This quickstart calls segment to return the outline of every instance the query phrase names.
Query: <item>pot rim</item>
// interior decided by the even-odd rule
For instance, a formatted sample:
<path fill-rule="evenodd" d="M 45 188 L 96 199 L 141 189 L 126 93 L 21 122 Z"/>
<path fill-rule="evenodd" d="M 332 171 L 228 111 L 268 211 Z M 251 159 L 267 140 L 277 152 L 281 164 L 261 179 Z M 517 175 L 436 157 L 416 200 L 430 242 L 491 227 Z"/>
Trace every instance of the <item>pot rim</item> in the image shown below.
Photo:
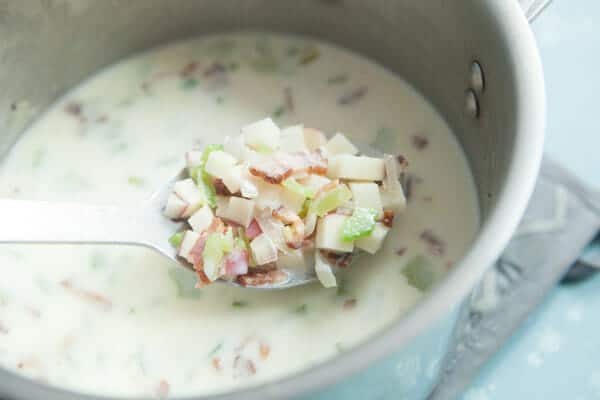
<path fill-rule="evenodd" d="M 497 15 L 499 32 L 512 44 L 506 51 L 513 61 L 514 78 L 517 90 L 516 137 L 512 157 L 505 184 L 499 195 L 497 205 L 486 222 L 481 228 L 477 238 L 463 258 L 446 278 L 425 298 L 397 322 L 350 351 L 311 368 L 272 382 L 219 395 L 188 397 L 194 399 L 237 400 L 256 400 L 288 398 L 330 385 L 365 368 L 370 364 L 397 349 L 440 319 L 464 298 L 500 254 L 516 229 L 533 191 L 541 163 L 543 148 L 546 106 L 543 71 L 534 36 L 517 1 L 488 1 L 491 13 Z M 69 399 L 107 399 L 107 397 L 86 395 L 42 384 L 0 368 L 0 392 L 9 399 L 24 398 Z"/>

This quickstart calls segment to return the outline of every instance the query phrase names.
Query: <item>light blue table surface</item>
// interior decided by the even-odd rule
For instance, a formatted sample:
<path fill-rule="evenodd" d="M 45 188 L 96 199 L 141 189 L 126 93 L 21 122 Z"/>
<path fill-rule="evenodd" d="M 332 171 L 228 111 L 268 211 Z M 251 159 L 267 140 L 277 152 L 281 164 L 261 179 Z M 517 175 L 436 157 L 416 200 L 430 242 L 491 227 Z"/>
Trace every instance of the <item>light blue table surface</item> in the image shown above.
<path fill-rule="evenodd" d="M 600 399 L 600 274 L 595 278 L 576 287 L 557 287 L 548 297 L 546 301 L 528 320 L 496 357 L 491 360 L 465 394 L 463 400 L 527 399 L 566 400 Z M 600 0 L 557 0 L 533 24 L 544 64 L 548 102 L 548 119 L 546 152 L 563 163 L 585 181 L 600 187 L 600 103 L 597 98 L 600 91 Z"/>

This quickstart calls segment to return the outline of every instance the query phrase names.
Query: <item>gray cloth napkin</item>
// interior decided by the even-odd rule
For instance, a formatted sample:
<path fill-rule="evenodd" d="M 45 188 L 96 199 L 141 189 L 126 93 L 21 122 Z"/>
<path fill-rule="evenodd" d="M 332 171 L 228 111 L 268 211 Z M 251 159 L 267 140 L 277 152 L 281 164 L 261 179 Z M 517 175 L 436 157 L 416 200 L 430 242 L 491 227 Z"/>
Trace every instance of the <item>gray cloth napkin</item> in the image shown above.
<path fill-rule="evenodd" d="M 532 199 L 518 230 L 498 262 L 486 275 L 471 299 L 463 309 L 452 349 L 446 358 L 440 381 L 428 400 L 448 400 L 457 398 L 475 377 L 485 362 L 492 357 L 537 305 L 541 303 L 546 295 L 559 281 L 600 229 L 600 193 L 588 187 L 555 162 L 545 159 Z"/>

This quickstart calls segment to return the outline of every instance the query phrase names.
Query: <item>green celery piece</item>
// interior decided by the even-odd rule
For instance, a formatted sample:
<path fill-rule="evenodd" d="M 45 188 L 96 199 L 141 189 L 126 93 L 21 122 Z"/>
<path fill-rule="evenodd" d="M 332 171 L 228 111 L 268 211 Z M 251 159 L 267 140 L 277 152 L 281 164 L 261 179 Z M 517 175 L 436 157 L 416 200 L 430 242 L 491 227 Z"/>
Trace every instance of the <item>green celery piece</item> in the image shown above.
<path fill-rule="evenodd" d="M 169 242 L 173 247 L 178 248 L 183 240 L 183 238 L 185 234 L 186 233 L 182 231 L 174 234 L 168 239 Z"/>
<path fill-rule="evenodd" d="M 216 191 L 214 185 L 211 180 L 210 176 L 204 171 L 203 166 L 202 169 L 196 179 L 197 185 L 203 193 L 207 203 L 208 203 L 211 208 L 217 208 L 216 197 Z"/>
<path fill-rule="evenodd" d="M 301 218 L 305 218 L 311 208 L 311 200 L 307 199 L 308 200 L 305 200 L 299 213 L 298 214 L 299 217 Z"/>
<path fill-rule="evenodd" d="M 304 186 L 299 183 L 293 178 L 288 178 L 282 182 L 283 186 L 289 190 L 293 192 L 301 195 L 308 199 L 314 198 L 316 191 L 310 187 Z"/>
<path fill-rule="evenodd" d="M 402 268 L 402 273 L 406 278 L 410 285 L 422 291 L 426 291 L 428 290 L 443 277 L 443 272 L 440 267 L 436 267 L 425 255 L 417 255 L 408 261 L 406 265 Z"/>
<path fill-rule="evenodd" d="M 369 236 L 372 232 L 376 224 L 375 218 L 377 215 L 377 210 L 366 208 L 356 208 L 353 212 L 352 216 L 345 220 L 342 226 L 342 239 L 346 241 L 353 241 L 363 237 Z"/>
<path fill-rule="evenodd" d="M 344 184 L 340 184 L 312 201 L 311 210 L 316 213 L 320 217 L 322 217 L 332 210 L 334 210 L 341 205 L 352 198 L 352 193 L 348 187 Z"/>
<path fill-rule="evenodd" d="M 224 150 L 224 146 L 220 144 L 210 144 L 206 145 L 203 151 L 201 161 L 202 159 L 202 164 L 206 163 L 208 159 L 210 154 L 214 151 L 222 151 Z"/>
<path fill-rule="evenodd" d="M 225 254 L 231 252 L 234 244 L 232 232 L 229 229 L 228 234 L 212 233 L 208 235 L 203 253 L 202 255 L 205 273 L 211 280 L 216 279 L 216 276 L 211 276 L 221 262 Z"/>

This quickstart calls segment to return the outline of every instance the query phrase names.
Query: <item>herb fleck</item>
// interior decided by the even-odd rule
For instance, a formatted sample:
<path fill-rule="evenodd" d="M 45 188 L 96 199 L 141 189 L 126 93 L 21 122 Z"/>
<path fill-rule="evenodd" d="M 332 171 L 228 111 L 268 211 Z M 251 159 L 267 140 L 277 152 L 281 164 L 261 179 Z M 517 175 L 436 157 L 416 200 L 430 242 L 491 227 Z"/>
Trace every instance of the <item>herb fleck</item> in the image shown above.
<path fill-rule="evenodd" d="M 395 137 L 394 132 L 392 129 L 386 127 L 382 127 L 377 130 L 376 134 L 375 139 L 372 144 L 375 148 L 382 149 L 393 147 L 395 141 Z"/>
<path fill-rule="evenodd" d="M 221 96 L 217 96 L 215 100 L 217 104 L 222 104 L 224 102 L 224 98 Z"/>
<path fill-rule="evenodd" d="M 420 238 L 422 240 L 426 243 L 430 251 L 433 255 L 440 256 L 444 254 L 446 245 L 444 241 L 437 236 L 432 230 L 426 230 L 421 233 Z"/>
<path fill-rule="evenodd" d="M 197 79 L 193 78 L 187 78 L 182 81 L 182 89 L 187 90 L 189 90 L 195 88 L 198 84 L 198 83 Z"/>
<path fill-rule="evenodd" d="M 220 342 L 208 353 L 208 357 L 212 357 L 213 356 L 221 350 L 223 346 L 223 344 L 224 343 Z"/>
<path fill-rule="evenodd" d="M 414 147 L 418 150 L 422 150 L 426 148 L 429 144 L 429 139 L 421 135 L 413 135 L 412 138 L 412 143 Z"/>
<path fill-rule="evenodd" d="M 335 347 L 336 345 L 336 351 L 337 349 L 338 353 L 341 353 L 345 351 L 345 349 L 341 343 L 342 342 L 336 342 Z"/>
<path fill-rule="evenodd" d="M 299 314 L 302 315 L 307 314 L 308 310 L 308 308 L 307 304 L 303 304 L 301 305 L 296 307 L 293 311 L 295 314 Z"/>
<path fill-rule="evenodd" d="M 231 71 L 237 71 L 240 67 L 239 63 L 235 62 L 232 62 L 228 64 L 227 68 Z"/>
<path fill-rule="evenodd" d="M 142 178 L 138 176 L 132 176 L 128 177 L 128 184 L 129 184 L 136 187 L 141 187 L 145 185 L 145 180 Z"/>
<path fill-rule="evenodd" d="M 130 309 L 129 307 L 128 314 L 132 315 L 135 314 L 136 314 L 137 310 L 135 308 L 131 307 Z"/>
<path fill-rule="evenodd" d="M 105 254 L 99 251 L 95 251 L 91 256 L 90 265 L 92 269 L 99 269 L 105 266 L 106 264 L 106 259 Z"/>
<path fill-rule="evenodd" d="M 346 83 L 349 79 L 349 78 L 348 74 L 343 73 L 345 74 L 340 74 L 332 76 L 327 79 L 327 83 L 330 85 L 338 85 Z"/>
<path fill-rule="evenodd" d="M 285 107 L 282 105 L 281 105 L 277 107 L 271 114 L 273 118 L 278 118 L 282 117 L 285 112 Z"/>
<path fill-rule="evenodd" d="M 361 86 L 348 92 L 342 95 L 338 100 L 338 105 L 351 105 L 356 103 L 364 97 L 367 93 L 367 86 Z"/>
<path fill-rule="evenodd" d="M 342 278 L 343 279 L 339 279 L 338 283 L 337 292 L 337 296 L 345 296 L 349 294 L 348 286 L 348 282 L 346 279 Z"/>
<path fill-rule="evenodd" d="M 299 64 L 302 65 L 306 65 L 311 63 L 317 60 L 320 56 L 320 52 L 318 48 L 314 45 L 310 45 L 304 48 L 303 48 L 300 54 Z"/>
<path fill-rule="evenodd" d="M 247 301 L 243 300 L 237 300 L 232 302 L 232 307 L 237 308 L 243 308 L 248 306 L 249 304 Z"/>

